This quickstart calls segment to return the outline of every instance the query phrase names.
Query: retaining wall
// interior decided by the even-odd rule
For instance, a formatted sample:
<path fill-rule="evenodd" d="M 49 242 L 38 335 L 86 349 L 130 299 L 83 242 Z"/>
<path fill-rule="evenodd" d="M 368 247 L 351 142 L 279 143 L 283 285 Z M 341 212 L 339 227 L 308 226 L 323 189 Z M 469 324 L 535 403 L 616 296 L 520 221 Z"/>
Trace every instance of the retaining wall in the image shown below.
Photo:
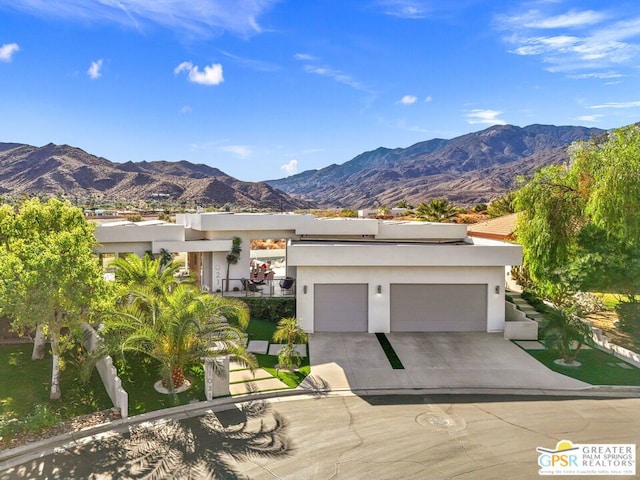
<path fill-rule="evenodd" d="M 107 355 L 98 360 L 96 366 L 105 388 L 114 406 L 120 409 L 121 418 L 127 418 L 128 414 L 128 393 L 122 387 L 121 380 L 118 376 L 111 357 Z M 89 351 L 94 353 L 100 341 L 100 338 L 96 331 L 86 323 L 83 327 L 86 333 L 83 339 L 83 346 Z"/>
<path fill-rule="evenodd" d="M 538 340 L 538 322 L 527 317 L 525 313 L 517 309 L 516 305 L 505 300 L 505 315 L 504 338 L 511 340 Z"/>

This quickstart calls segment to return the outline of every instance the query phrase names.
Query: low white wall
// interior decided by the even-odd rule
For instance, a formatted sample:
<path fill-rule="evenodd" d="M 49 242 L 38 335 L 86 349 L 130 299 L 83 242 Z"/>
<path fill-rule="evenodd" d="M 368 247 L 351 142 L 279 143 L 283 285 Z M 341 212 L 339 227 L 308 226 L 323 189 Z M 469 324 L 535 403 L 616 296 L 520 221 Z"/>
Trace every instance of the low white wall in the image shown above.
<path fill-rule="evenodd" d="M 616 357 L 639 368 L 640 368 L 640 354 L 617 345 L 610 342 L 609 338 L 598 328 L 592 328 L 593 334 L 592 339 L 600 349 L 612 354 Z"/>
<path fill-rule="evenodd" d="M 117 376 L 117 371 L 113 364 L 113 359 L 109 356 L 105 356 L 98 361 L 96 366 L 105 388 L 114 406 L 120 409 L 121 417 L 128 418 L 128 393 L 122 388 L 121 379 Z M 86 324 L 83 327 L 87 334 L 83 340 L 83 345 L 88 351 L 92 352 L 96 349 L 100 339 L 96 331 L 90 325 Z"/>
<path fill-rule="evenodd" d="M 538 340 L 538 322 L 528 318 L 525 313 L 517 309 L 516 305 L 505 300 L 505 315 L 504 338 L 511 340 Z"/>

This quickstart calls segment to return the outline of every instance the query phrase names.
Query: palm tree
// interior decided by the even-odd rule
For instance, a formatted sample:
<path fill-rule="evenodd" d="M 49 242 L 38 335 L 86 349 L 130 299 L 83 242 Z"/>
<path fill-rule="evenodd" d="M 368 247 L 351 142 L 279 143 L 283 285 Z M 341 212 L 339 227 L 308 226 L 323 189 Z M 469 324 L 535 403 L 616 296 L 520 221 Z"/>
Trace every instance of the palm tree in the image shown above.
<path fill-rule="evenodd" d="M 294 349 L 294 344 L 307 342 L 308 336 L 300 327 L 296 317 L 285 317 L 281 318 L 275 331 L 273 337 L 274 342 L 282 342 L 286 344 L 280 351 L 278 355 L 278 360 L 281 366 L 288 368 L 292 366 L 299 366 L 300 360 L 300 354 Z"/>
<path fill-rule="evenodd" d="M 421 203 L 417 208 L 416 212 L 419 219 L 434 222 L 445 223 L 455 218 L 459 212 L 459 208 L 452 204 L 447 199 L 433 199 L 426 203 Z"/>
<path fill-rule="evenodd" d="M 249 318 L 248 307 L 237 299 L 209 295 L 188 284 L 180 284 L 173 289 L 165 291 L 164 295 L 157 295 L 152 287 L 143 287 L 131 290 L 128 303 L 122 304 L 111 320 L 107 322 L 105 332 L 115 337 L 117 343 L 122 352 L 130 351 L 143 353 L 159 361 L 162 383 L 171 390 L 178 388 L 184 384 L 184 368 L 189 365 L 200 363 L 203 357 L 220 356 L 229 356 L 233 360 L 252 368 L 256 365 L 255 357 L 246 351 L 241 342 L 242 330 L 227 323 L 226 319 L 232 319 L 245 328 Z"/>
<path fill-rule="evenodd" d="M 556 309 L 545 315 L 547 322 L 540 332 L 543 338 L 546 346 L 559 354 L 563 363 L 568 365 L 574 363 L 583 345 L 592 343 L 592 334 L 591 327 L 566 309 Z"/>
<path fill-rule="evenodd" d="M 181 266 L 181 262 L 172 262 L 166 263 L 164 258 L 160 257 L 155 259 L 148 255 L 140 257 L 132 254 L 125 257 L 120 257 L 114 260 L 112 264 L 116 270 L 116 281 L 119 285 L 127 287 L 149 287 L 159 294 L 166 290 L 170 290 L 183 281 L 178 278 L 177 274 Z"/>

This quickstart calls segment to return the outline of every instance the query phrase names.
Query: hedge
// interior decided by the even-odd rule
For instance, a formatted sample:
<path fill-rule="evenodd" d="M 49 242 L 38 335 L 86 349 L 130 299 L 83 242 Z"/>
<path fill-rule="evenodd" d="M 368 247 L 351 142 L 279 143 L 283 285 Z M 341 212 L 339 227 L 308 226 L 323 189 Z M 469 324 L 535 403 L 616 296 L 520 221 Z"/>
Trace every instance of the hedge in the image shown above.
<path fill-rule="evenodd" d="M 241 300 L 249 306 L 251 318 L 254 318 L 276 323 L 283 317 L 296 317 L 296 303 L 295 298 L 253 297 L 246 297 Z"/>

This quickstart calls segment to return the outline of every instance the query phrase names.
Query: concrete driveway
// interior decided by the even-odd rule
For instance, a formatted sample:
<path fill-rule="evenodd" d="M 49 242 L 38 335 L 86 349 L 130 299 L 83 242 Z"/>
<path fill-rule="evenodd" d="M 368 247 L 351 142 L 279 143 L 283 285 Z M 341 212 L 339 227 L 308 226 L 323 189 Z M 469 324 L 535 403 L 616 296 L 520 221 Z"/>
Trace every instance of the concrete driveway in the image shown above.
<path fill-rule="evenodd" d="M 309 336 L 309 347 L 312 376 L 322 378 L 333 389 L 369 390 L 406 388 L 425 389 L 478 389 L 571 390 L 587 388 L 588 384 L 554 372 L 537 361 L 511 342 L 504 339 L 502 333 L 390 333 L 387 337 L 404 366 L 405 370 L 393 370 L 375 335 L 360 333 L 316 333 Z"/>

